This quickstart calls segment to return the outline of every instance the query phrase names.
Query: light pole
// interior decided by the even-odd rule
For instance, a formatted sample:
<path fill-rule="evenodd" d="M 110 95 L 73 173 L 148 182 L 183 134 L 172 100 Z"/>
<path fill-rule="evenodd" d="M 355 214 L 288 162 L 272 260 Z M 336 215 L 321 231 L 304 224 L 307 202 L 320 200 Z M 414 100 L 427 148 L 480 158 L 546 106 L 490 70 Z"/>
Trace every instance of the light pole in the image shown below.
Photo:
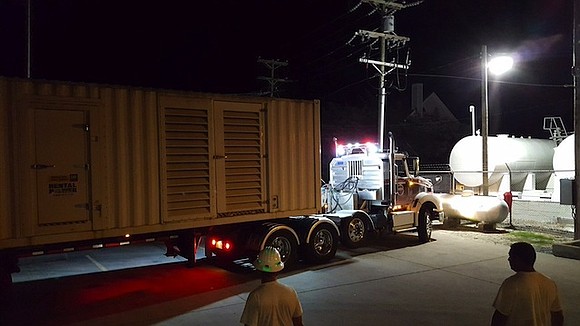
<path fill-rule="evenodd" d="M 476 135 L 475 114 L 475 107 L 474 105 L 470 105 L 469 107 L 469 111 L 471 114 L 471 122 L 472 132 L 472 136 L 474 136 Z"/>
<path fill-rule="evenodd" d="M 482 137 L 482 187 L 483 195 L 486 196 L 489 194 L 488 165 L 488 81 L 487 58 L 487 46 L 483 44 L 481 58 L 482 88 L 481 98 L 482 102 L 481 108 L 482 122 L 482 131 L 481 129 Z"/>
<path fill-rule="evenodd" d="M 482 191 L 484 196 L 489 196 L 488 164 L 488 86 L 488 70 L 497 75 L 501 74 L 511 69 L 513 65 L 513 59 L 509 56 L 504 55 L 495 57 L 488 61 L 487 45 L 482 45 L 481 64 L 482 83 L 481 90 L 482 88 L 481 99 L 482 103 L 481 108 L 482 126 L 481 130 L 482 138 Z"/>

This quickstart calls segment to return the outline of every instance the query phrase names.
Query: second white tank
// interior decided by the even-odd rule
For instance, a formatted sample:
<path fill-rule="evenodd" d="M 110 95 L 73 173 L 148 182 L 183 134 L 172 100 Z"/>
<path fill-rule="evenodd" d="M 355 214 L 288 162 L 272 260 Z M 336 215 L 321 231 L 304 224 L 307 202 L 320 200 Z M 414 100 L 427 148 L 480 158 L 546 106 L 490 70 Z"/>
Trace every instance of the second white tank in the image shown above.
<path fill-rule="evenodd" d="M 574 144 L 575 144 L 574 137 L 574 133 L 563 140 L 558 146 L 555 150 L 553 158 L 553 166 L 555 174 L 559 178 L 573 178 L 575 169 Z"/>
<path fill-rule="evenodd" d="M 499 181 L 501 177 L 511 170 L 512 183 L 522 182 L 530 172 L 545 170 L 552 170 L 552 160 L 555 146 L 552 140 L 508 137 L 507 135 L 488 136 L 488 172 L 489 184 L 493 184 Z M 449 164 L 456 180 L 468 187 L 476 187 L 482 185 L 482 136 L 467 136 L 457 142 L 450 153 Z"/>

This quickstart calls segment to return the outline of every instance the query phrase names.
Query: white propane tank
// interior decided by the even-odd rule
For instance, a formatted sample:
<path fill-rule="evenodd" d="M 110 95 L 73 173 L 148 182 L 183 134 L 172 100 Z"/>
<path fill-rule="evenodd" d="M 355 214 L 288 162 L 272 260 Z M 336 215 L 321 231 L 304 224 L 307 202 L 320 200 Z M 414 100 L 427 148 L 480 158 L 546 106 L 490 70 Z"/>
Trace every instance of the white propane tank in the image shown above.
<path fill-rule="evenodd" d="M 553 166 L 556 177 L 560 179 L 570 178 L 574 178 L 575 170 L 575 165 L 574 134 L 567 137 L 555 148 L 553 158 Z"/>
<path fill-rule="evenodd" d="M 574 133 L 564 139 L 555 149 L 553 157 L 554 179 L 554 186 L 551 200 L 558 203 L 560 200 L 560 180 L 563 179 L 575 178 L 575 151 L 574 146 L 575 142 L 574 137 Z"/>
<path fill-rule="evenodd" d="M 554 142 L 550 140 L 508 137 L 507 135 L 488 136 L 488 176 L 490 185 L 499 181 L 503 175 L 509 173 L 506 163 L 512 171 L 511 182 L 515 183 L 523 181 L 526 177 L 529 171 L 540 170 L 551 170 L 554 147 Z M 482 185 L 482 136 L 472 136 L 465 137 L 457 142 L 450 153 L 449 164 L 456 180 L 468 187 L 476 187 Z"/>
<path fill-rule="evenodd" d="M 503 221 L 507 218 L 509 211 L 508 205 L 504 200 L 497 197 L 485 196 L 476 196 L 469 192 L 465 192 L 460 195 L 444 194 L 437 194 L 441 201 L 446 218 L 463 219 L 476 222 L 481 222 L 489 224 L 501 223 Z"/>

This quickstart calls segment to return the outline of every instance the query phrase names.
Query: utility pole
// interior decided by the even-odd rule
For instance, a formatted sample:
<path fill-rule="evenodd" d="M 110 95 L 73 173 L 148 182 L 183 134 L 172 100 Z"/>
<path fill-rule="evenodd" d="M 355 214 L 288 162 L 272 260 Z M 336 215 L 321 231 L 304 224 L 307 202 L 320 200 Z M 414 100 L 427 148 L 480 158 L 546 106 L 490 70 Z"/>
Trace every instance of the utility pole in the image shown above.
<path fill-rule="evenodd" d="M 576 210 L 577 206 L 580 201 L 580 67 L 577 65 L 580 65 L 580 0 L 574 0 L 574 17 L 573 22 L 574 26 L 573 31 L 573 64 L 574 92 L 574 139 L 575 143 L 574 147 L 575 153 L 575 181 L 573 186 L 574 190 L 573 195 L 574 239 L 576 240 L 580 240 L 580 222 L 576 215 Z"/>
<path fill-rule="evenodd" d="M 265 65 L 270 71 L 270 77 L 260 76 L 259 75 L 258 79 L 267 81 L 269 84 L 269 96 L 273 98 L 277 88 L 277 83 L 288 82 L 291 80 L 276 78 L 275 75 L 275 70 L 280 67 L 288 66 L 288 61 L 269 60 L 258 58 L 257 62 Z"/>
<path fill-rule="evenodd" d="M 26 21 L 27 27 L 27 50 L 26 48 L 27 53 L 26 58 L 27 56 L 26 78 L 30 79 L 31 77 L 31 28 L 32 24 L 31 20 L 32 18 L 31 11 L 32 13 L 31 4 L 31 0 L 27 0 L 27 23 Z"/>
<path fill-rule="evenodd" d="M 363 3 L 367 3 L 375 7 L 375 9 L 381 13 L 381 26 L 379 32 L 363 30 L 360 30 L 355 34 L 365 39 L 371 38 L 376 39 L 380 42 L 380 57 L 378 61 L 367 58 L 360 58 L 359 62 L 370 64 L 379 72 L 379 123 L 378 127 L 379 135 L 379 148 L 384 151 L 385 138 L 386 112 L 386 99 L 385 76 L 391 73 L 397 69 L 402 69 L 406 70 L 410 67 L 410 62 L 398 63 L 394 61 L 386 62 L 386 56 L 387 50 L 398 47 L 404 46 L 411 38 L 395 35 L 394 32 L 394 13 L 402 9 L 419 4 L 422 0 L 411 4 L 402 4 L 394 1 L 378 0 L 362 0 Z"/>

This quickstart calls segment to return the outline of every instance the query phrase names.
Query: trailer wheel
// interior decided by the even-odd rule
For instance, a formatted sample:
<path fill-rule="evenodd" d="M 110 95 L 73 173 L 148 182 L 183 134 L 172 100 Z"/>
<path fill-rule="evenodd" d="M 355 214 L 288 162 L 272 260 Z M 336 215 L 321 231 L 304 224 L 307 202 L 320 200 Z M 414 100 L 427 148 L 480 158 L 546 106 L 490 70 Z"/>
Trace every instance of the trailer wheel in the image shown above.
<path fill-rule="evenodd" d="M 328 224 L 321 224 L 316 227 L 312 233 L 310 240 L 307 244 L 306 251 L 307 249 L 306 256 L 307 260 L 312 263 L 322 263 L 328 261 L 334 257 L 336 253 L 338 245 L 338 234 L 335 228 Z"/>
<path fill-rule="evenodd" d="M 346 218 L 341 221 L 341 240 L 344 245 L 349 248 L 356 248 L 360 247 L 364 245 L 367 239 L 368 235 L 368 231 L 364 220 L 357 216 L 353 216 Z"/>
<path fill-rule="evenodd" d="M 434 206 L 430 204 L 426 204 L 421 207 L 419 215 L 418 232 L 419 241 L 422 243 L 426 243 L 431 239 L 432 229 L 432 221 L 434 217 Z"/>
<path fill-rule="evenodd" d="M 280 253 L 282 260 L 286 266 L 292 265 L 297 259 L 297 240 L 291 232 L 287 230 L 278 230 L 269 237 L 265 243 L 265 246 L 272 246 L 276 248 Z"/>

